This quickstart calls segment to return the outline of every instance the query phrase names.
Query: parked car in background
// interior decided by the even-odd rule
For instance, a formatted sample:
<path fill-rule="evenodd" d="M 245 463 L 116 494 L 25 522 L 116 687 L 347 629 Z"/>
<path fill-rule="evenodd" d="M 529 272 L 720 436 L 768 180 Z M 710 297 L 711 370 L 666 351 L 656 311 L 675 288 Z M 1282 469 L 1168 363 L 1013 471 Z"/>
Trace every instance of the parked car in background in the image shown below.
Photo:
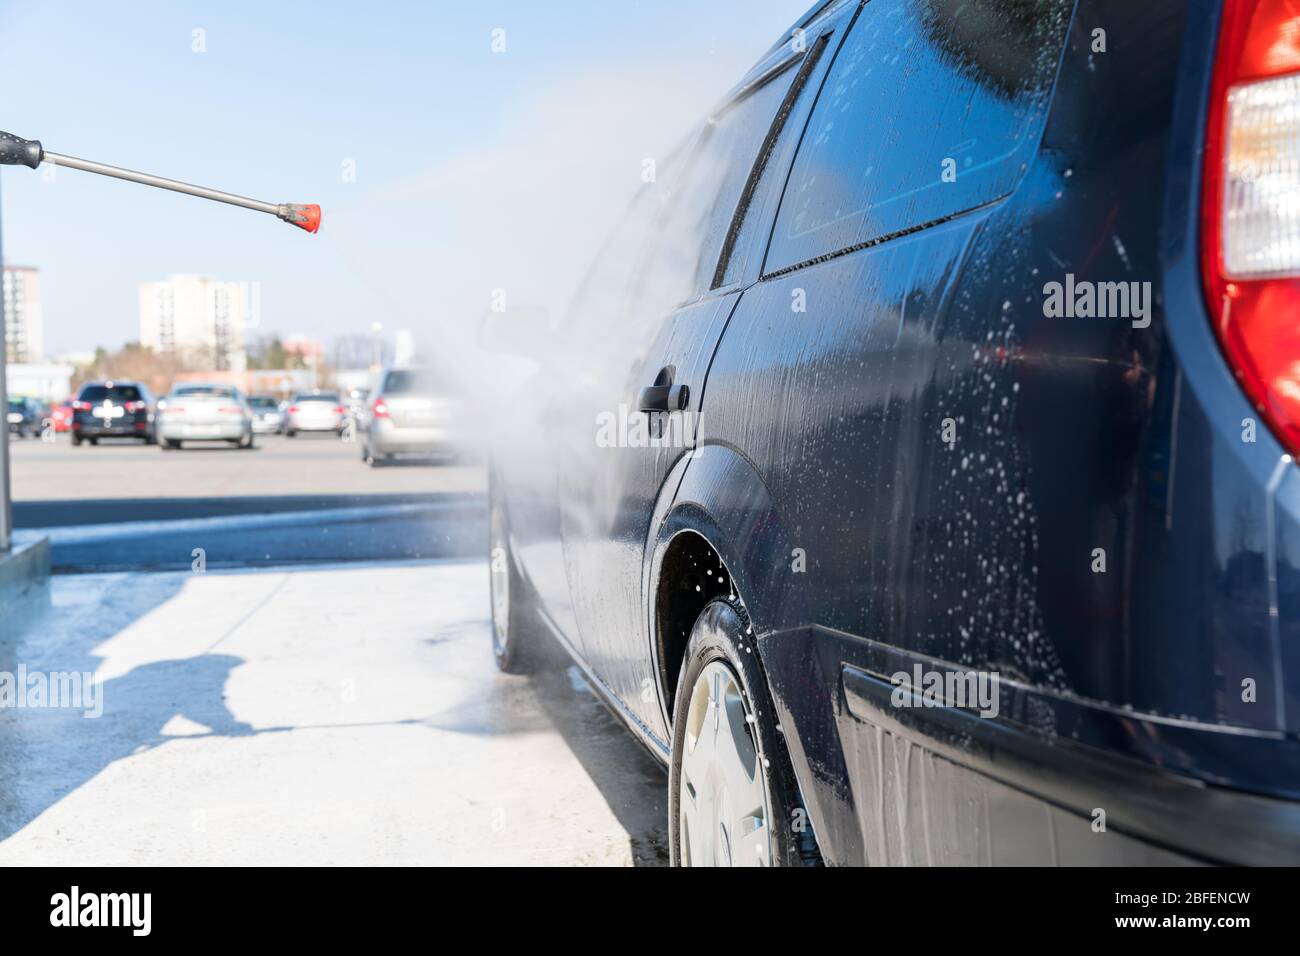
<path fill-rule="evenodd" d="M 347 413 L 337 392 L 315 390 L 296 394 L 291 401 L 287 410 L 284 426 L 284 434 L 291 438 L 301 432 L 330 432 L 341 435 L 345 425 Z"/>
<path fill-rule="evenodd" d="M 7 418 L 9 432 L 15 434 L 20 438 L 40 435 L 41 406 L 33 399 L 20 397 L 16 398 L 10 397 L 8 401 L 8 409 Z"/>
<path fill-rule="evenodd" d="M 608 249 L 512 402 L 511 439 L 494 447 L 489 488 L 493 652 L 504 671 L 524 671 L 541 655 L 540 634 L 556 638 L 627 726 L 667 767 L 671 859 L 688 865 L 1300 863 L 1300 264 L 1300 75 L 1295 3 L 1279 0 L 1118 3 L 1095 0 L 830 0 L 796 23 L 697 129 L 672 188 L 647 183 L 626 218 L 633 244 Z"/>
<path fill-rule="evenodd" d="M 87 442 L 95 446 L 101 438 L 135 438 L 149 445 L 155 441 L 155 406 L 153 394 L 142 382 L 105 380 L 85 383 L 72 404 L 72 439 L 74 446 Z"/>
<path fill-rule="evenodd" d="M 49 412 L 49 418 L 52 426 L 57 433 L 62 433 L 70 431 L 72 427 L 73 413 L 72 404 L 76 399 L 69 397 L 54 405 Z"/>
<path fill-rule="evenodd" d="M 344 397 L 344 403 L 349 417 L 358 422 L 363 420 L 367 411 L 370 389 L 357 387 L 346 390 Z"/>
<path fill-rule="evenodd" d="M 278 434 L 284 430 L 285 415 L 282 409 L 282 403 L 273 396 L 267 395 L 249 395 L 247 401 L 253 416 L 253 429 L 255 433 L 264 434 Z"/>
<path fill-rule="evenodd" d="M 398 456 L 409 455 L 425 457 L 452 453 L 454 446 L 455 402 L 433 369 L 426 367 L 389 368 L 381 375 L 378 387 L 363 418 L 360 438 L 362 460 L 372 467 L 393 461 Z"/>
<path fill-rule="evenodd" d="M 31 398 L 9 398 L 9 432 L 21 438 L 40 433 L 40 409 Z"/>
<path fill-rule="evenodd" d="M 244 449 L 254 448 L 253 412 L 238 388 L 224 384 L 183 383 L 175 385 L 159 404 L 158 423 L 158 439 L 164 450 L 180 449 L 185 441 L 226 442 Z"/>

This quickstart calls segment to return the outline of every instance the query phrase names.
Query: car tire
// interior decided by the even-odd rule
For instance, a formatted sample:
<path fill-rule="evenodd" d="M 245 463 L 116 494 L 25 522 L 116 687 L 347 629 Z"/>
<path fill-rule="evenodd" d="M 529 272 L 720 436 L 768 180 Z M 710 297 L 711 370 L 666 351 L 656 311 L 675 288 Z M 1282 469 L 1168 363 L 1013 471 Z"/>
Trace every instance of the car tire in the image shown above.
<path fill-rule="evenodd" d="M 292 430 L 286 430 L 284 434 L 288 438 L 292 438 L 296 436 L 296 431 Z"/>
<path fill-rule="evenodd" d="M 91 437 L 86 440 L 93 446 L 97 446 L 99 442 L 99 437 Z"/>
<path fill-rule="evenodd" d="M 756 650 L 748 615 L 739 600 L 732 598 L 710 601 L 696 620 L 682 663 L 675 696 L 669 783 L 669 840 L 671 865 L 816 866 L 821 860 Z"/>
<path fill-rule="evenodd" d="M 72 437 L 72 446 L 79 446 L 83 443 L 83 438 L 79 435 L 74 434 Z"/>
<path fill-rule="evenodd" d="M 181 447 L 181 440 L 165 439 L 161 446 L 164 451 L 169 450 L 179 450 Z"/>
<path fill-rule="evenodd" d="M 542 630 L 542 625 L 527 613 L 526 590 L 515 563 L 509 543 L 508 518 L 504 501 L 492 486 L 497 483 L 490 480 L 489 495 L 489 560 L 492 649 L 497 668 L 508 674 L 531 674 L 559 661 L 559 650 Z"/>

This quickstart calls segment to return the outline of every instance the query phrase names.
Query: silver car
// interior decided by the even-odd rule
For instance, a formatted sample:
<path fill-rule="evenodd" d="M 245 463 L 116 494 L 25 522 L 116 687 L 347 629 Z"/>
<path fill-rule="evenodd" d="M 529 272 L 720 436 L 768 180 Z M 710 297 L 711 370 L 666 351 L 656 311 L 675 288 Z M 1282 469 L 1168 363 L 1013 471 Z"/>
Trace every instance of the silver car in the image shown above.
<path fill-rule="evenodd" d="M 280 402 L 274 396 L 264 395 L 250 395 L 247 401 L 253 416 L 252 428 L 256 434 L 277 434 L 283 431 L 286 417 Z"/>
<path fill-rule="evenodd" d="M 158 403 L 156 423 L 158 442 L 164 450 L 179 449 L 184 441 L 223 441 L 248 450 L 253 447 L 252 412 L 239 389 L 225 384 L 184 383 L 174 386 L 171 392 Z"/>
<path fill-rule="evenodd" d="M 445 385 L 441 387 L 434 372 L 427 368 L 393 368 L 384 373 L 364 419 L 361 456 L 363 461 L 373 467 L 402 454 L 426 456 L 451 453 L 455 442 L 455 401 L 446 395 Z"/>
<path fill-rule="evenodd" d="M 286 411 L 284 430 L 287 437 L 292 437 L 301 432 L 330 432 L 342 435 L 346 420 L 346 411 L 336 392 L 316 390 L 295 395 Z"/>

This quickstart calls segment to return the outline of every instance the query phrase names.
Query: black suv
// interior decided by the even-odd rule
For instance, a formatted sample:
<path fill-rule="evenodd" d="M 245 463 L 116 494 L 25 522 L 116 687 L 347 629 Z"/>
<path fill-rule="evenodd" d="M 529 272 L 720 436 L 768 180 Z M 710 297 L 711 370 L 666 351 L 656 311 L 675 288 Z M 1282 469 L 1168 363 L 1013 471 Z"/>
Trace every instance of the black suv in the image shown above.
<path fill-rule="evenodd" d="M 72 406 L 72 443 L 79 446 L 84 440 L 96 445 L 100 437 L 137 438 L 147 444 L 155 443 L 155 398 L 143 383 L 129 381 L 100 381 L 85 383 Z"/>

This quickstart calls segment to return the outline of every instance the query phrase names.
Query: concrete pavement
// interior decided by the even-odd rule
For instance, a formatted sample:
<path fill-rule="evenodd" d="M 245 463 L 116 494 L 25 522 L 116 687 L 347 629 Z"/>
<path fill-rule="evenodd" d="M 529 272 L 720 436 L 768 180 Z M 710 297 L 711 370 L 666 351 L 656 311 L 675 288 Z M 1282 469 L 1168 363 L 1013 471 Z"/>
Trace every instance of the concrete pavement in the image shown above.
<path fill-rule="evenodd" d="M 499 675 L 490 659 L 485 565 L 476 562 L 334 565 L 290 570 L 88 574 L 53 578 L 50 608 L 15 641 L 0 643 L 0 670 L 98 671 L 104 714 L 88 719 L 75 709 L 0 709 L 0 864 L 621 864 L 663 862 L 666 781 L 663 773 L 569 669 L 532 679 Z"/>

